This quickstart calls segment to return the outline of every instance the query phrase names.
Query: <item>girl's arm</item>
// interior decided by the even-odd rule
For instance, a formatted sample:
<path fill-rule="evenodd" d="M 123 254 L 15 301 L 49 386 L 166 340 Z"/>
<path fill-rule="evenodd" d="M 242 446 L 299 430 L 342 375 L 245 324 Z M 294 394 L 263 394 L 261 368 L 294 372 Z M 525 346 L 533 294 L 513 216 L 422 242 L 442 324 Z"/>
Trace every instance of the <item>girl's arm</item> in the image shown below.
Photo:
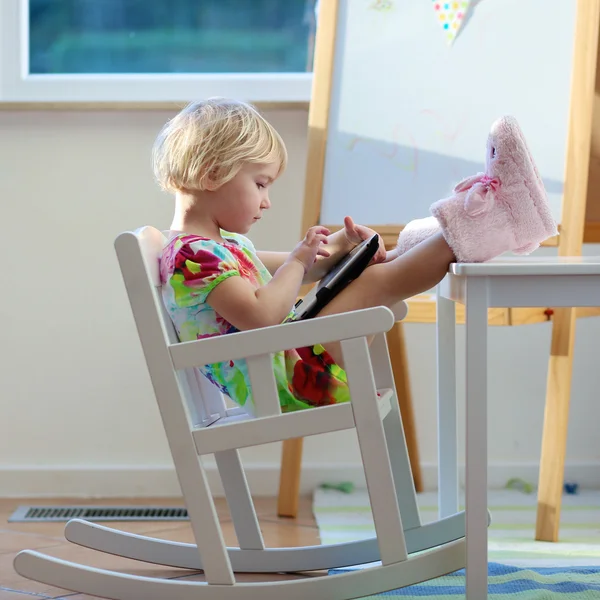
<path fill-rule="evenodd" d="M 293 259 L 285 262 L 276 272 L 272 279 L 265 285 L 256 289 L 246 280 L 238 276 L 227 278 L 214 288 L 209 294 L 206 301 L 218 314 L 240 331 L 280 324 L 288 316 L 296 301 L 305 271 L 304 266 L 298 261 Z"/>
<path fill-rule="evenodd" d="M 313 283 L 320 280 L 339 261 L 358 244 L 377 233 L 371 229 L 354 223 L 351 217 L 345 217 L 343 228 L 328 236 L 326 241 L 328 253 L 317 257 L 317 261 L 307 272 L 302 283 Z M 258 257 L 273 276 L 290 254 L 285 252 L 264 252 L 257 252 Z M 396 257 L 394 250 L 387 254 L 381 237 L 378 251 L 372 261 L 373 263 L 386 262 Z"/>
<path fill-rule="evenodd" d="M 346 237 L 343 229 L 332 234 L 327 237 L 327 246 L 328 256 L 318 256 L 317 260 L 307 272 L 302 281 L 302 284 L 311 283 L 318 281 L 355 246 Z M 283 265 L 290 255 L 290 253 L 284 252 L 258 251 L 257 256 L 273 276 L 282 265 Z"/>
<path fill-rule="evenodd" d="M 276 271 L 272 279 L 265 285 L 257 289 L 250 283 L 240 276 L 229 277 L 220 282 L 207 296 L 206 301 L 220 316 L 240 330 L 246 330 L 275 325 L 282 323 L 294 306 L 304 277 L 318 256 L 326 251 L 321 248 L 321 243 L 326 243 L 327 239 L 324 228 L 314 227 L 308 231 L 303 241 L 288 255 L 285 261 Z"/>

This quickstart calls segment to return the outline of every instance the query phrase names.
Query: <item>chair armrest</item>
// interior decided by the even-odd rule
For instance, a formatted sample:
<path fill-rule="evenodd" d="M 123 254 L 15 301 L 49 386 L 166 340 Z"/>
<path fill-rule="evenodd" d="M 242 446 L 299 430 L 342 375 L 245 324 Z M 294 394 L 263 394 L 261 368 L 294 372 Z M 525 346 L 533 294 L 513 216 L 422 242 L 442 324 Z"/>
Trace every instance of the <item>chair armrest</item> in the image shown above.
<path fill-rule="evenodd" d="M 382 306 L 289 323 L 198 340 L 169 345 L 170 352 L 175 370 L 201 366 L 213 363 L 235 360 L 297 348 L 361 337 L 389 331 L 394 326 L 395 318 L 391 310 Z"/>

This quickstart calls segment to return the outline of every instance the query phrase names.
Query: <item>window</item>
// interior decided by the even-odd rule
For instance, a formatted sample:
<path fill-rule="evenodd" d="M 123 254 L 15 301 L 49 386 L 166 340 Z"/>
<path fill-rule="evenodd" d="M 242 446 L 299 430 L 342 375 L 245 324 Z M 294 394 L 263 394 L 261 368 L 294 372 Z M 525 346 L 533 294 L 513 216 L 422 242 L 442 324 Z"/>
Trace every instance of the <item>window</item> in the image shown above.
<path fill-rule="evenodd" d="M 200 97 L 219 95 L 240 97 L 255 102 L 307 101 L 310 96 L 312 57 L 315 29 L 315 0 L 0 0 L 0 99 L 17 101 L 187 101 Z"/>

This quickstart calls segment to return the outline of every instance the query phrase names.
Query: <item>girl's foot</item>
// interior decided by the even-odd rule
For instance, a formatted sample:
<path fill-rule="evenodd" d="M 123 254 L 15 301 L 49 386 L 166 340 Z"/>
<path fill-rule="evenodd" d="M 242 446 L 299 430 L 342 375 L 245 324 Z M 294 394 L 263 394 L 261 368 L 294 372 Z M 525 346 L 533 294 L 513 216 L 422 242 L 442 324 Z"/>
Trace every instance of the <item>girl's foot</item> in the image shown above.
<path fill-rule="evenodd" d="M 508 251 L 520 254 L 527 254 L 538 248 L 541 242 L 557 233 L 557 228 L 549 207 L 544 186 L 516 119 L 504 116 L 493 124 L 488 138 L 485 173 L 481 173 L 464 180 L 455 187 L 453 196 L 438 201 L 431 206 L 432 217 L 411 221 L 401 233 L 398 240 L 398 254 L 402 253 L 440 229 L 458 262 L 484 262 Z"/>

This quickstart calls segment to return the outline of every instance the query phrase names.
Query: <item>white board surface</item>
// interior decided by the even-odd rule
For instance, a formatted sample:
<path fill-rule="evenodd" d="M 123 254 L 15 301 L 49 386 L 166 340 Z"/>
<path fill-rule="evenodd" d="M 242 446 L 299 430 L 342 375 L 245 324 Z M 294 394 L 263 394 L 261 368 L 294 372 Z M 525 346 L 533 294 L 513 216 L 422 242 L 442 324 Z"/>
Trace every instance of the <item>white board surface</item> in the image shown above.
<path fill-rule="evenodd" d="M 502 114 L 513 114 L 519 121 L 545 183 L 554 216 L 560 218 L 565 164 L 576 9 L 576 0 L 482 0 L 472 3 L 468 16 L 454 44 L 449 46 L 432 7 L 434 0 L 394 0 L 388 10 L 376 10 L 374 0 L 339 0 L 339 9 L 320 223 L 340 225 L 347 214 L 360 223 L 400 225 L 428 215 L 430 204 L 448 195 L 458 180 L 483 170 L 486 140 L 491 123 Z"/>

